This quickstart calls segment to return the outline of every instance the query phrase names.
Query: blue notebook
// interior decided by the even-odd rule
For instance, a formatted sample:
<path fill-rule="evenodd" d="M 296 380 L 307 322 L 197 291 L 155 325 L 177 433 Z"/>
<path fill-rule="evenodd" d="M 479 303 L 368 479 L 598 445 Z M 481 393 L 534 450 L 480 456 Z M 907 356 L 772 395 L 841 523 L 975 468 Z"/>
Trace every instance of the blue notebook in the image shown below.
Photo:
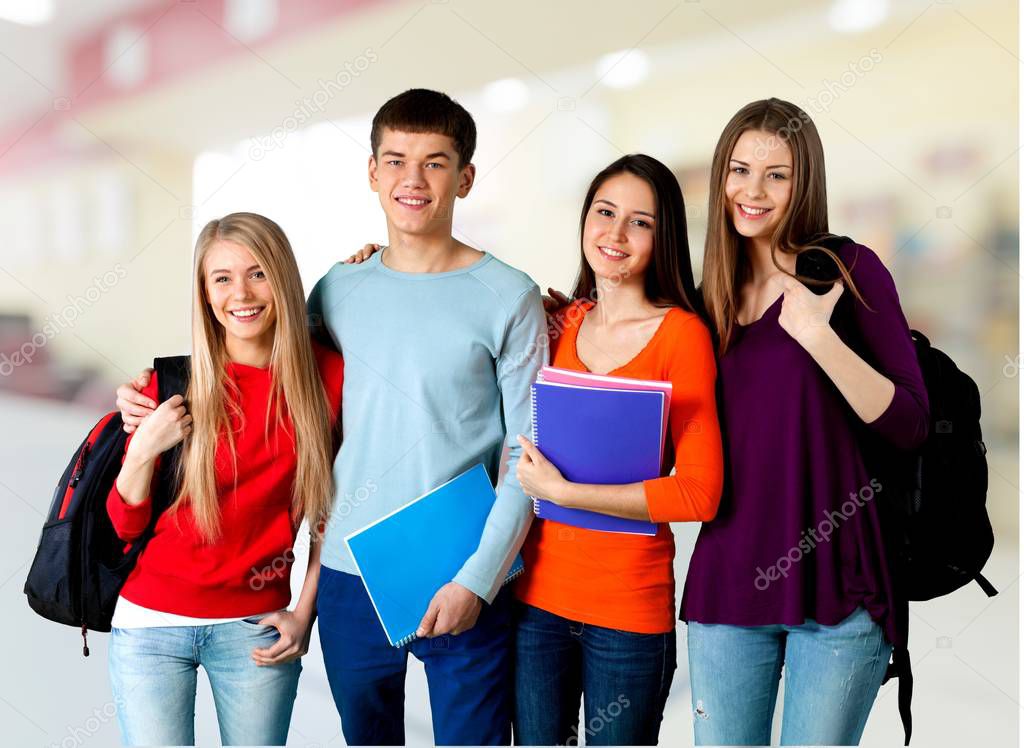
<path fill-rule="evenodd" d="M 398 648 L 415 639 L 415 632 L 437 590 L 452 580 L 468 558 L 477 550 L 487 518 L 496 499 L 494 488 L 483 465 L 478 464 L 449 481 L 345 538 L 372 603 L 391 644 Z M 517 556 L 505 579 L 506 583 L 523 571 L 522 559 Z"/>
<path fill-rule="evenodd" d="M 532 384 L 533 416 L 533 441 L 543 454 L 572 482 L 596 484 L 625 484 L 660 477 L 665 398 L 662 392 L 599 388 L 546 382 Z M 588 529 L 631 534 L 656 535 L 657 525 L 648 521 L 621 518 L 586 510 L 563 507 L 544 499 L 534 498 L 535 512 L 538 517 Z"/>

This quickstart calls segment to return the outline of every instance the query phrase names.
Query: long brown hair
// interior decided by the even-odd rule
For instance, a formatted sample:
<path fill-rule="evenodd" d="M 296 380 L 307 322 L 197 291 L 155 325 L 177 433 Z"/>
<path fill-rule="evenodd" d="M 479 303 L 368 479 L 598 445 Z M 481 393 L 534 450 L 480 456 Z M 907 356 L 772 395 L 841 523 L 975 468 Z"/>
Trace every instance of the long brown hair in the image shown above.
<path fill-rule="evenodd" d="M 833 258 L 846 285 L 858 300 L 863 300 L 842 261 L 832 249 L 816 244 L 829 236 L 824 155 L 817 129 L 808 115 L 796 105 L 776 98 L 754 101 L 740 109 L 728 122 L 716 145 L 711 168 L 707 230 L 701 291 L 712 327 L 718 339 L 719 354 L 725 353 L 737 319 L 740 287 L 749 276 L 750 266 L 743 245 L 743 238 L 735 231 L 725 195 L 730 160 L 737 141 L 747 130 L 763 131 L 787 144 L 791 152 L 793 163 L 792 195 L 788 207 L 770 239 L 772 261 L 779 270 L 803 281 L 808 280 L 784 270 L 777 259 L 776 252 L 796 255 L 812 249 L 821 250 Z"/>
<path fill-rule="evenodd" d="M 642 178 L 651 188 L 655 198 L 655 223 L 652 259 L 644 274 L 644 290 L 646 299 L 658 306 L 677 306 L 691 312 L 695 311 L 694 301 L 696 294 L 689 254 L 685 208 L 681 188 L 671 170 L 658 160 L 644 154 L 629 154 L 618 159 L 599 172 L 591 182 L 584 201 L 580 220 L 581 262 L 572 298 L 596 301 L 596 277 L 586 258 L 583 242 L 585 224 L 597 191 L 611 177 L 626 173 Z"/>
<path fill-rule="evenodd" d="M 309 336 L 303 290 L 297 264 L 287 237 L 276 223 L 256 213 L 233 213 L 207 223 L 196 242 L 193 277 L 192 340 L 192 373 L 187 395 L 194 430 L 184 443 L 180 468 L 181 487 L 171 509 L 176 511 L 187 502 L 200 532 L 207 542 L 214 542 L 220 533 L 220 512 L 214 463 L 219 437 L 225 437 L 237 479 L 238 469 L 231 415 L 241 417 L 237 388 L 227 373 L 227 357 L 224 327 L 216 320 L 208 302 L 204 276 L 204 261 L 211 247 L 219 240 L 231 241 L 247 247 L 267 277 L 273 295 L 276 318 L 270 365 L 272 384 L 266 412 L 265 430 L 269 438 L 270 414 L 275 409 L 279 426 L 286 412 L 292 424 L 292 446 L 298 459 L 292 494 L 292 517 L 296 524 L 305 516 L 313 529 L 329 514 L 333 495 L 330 409 Z"/>

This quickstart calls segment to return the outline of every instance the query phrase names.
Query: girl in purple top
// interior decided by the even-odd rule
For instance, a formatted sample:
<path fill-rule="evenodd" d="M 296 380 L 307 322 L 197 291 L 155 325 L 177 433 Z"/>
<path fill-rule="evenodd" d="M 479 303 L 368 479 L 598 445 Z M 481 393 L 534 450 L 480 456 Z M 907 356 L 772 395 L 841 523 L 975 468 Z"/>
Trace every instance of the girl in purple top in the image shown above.
<path fill-rule="evenodd" d="M 926 439 L 929 421 L 927 396 L 909 332 L 891 276 L 872 249 L 849 242 L 831 254 L 842 277 L 825 294 L 817 295 L 795 277 L 798 254 L 828 234 L 823 151 L 816 129 L 802 109 L 773 98 L 744 106 L 726 126 L 714 153 L 703 279 L 704 302 L 719 341 L 722 427 L 727 457 L 727 485 L 717 517 L 701 527 L 686 581 L 680 618 L 688 622 L 688 646 L 696 744 L 769 745 L 778 685 L 785 664 L 786 681 L 781 744 L 858 744 L 894 646 L 906 646 L 906 619 L 895 596 L 886 563 L 877 503 L 886 501 L 885 484 L 865 466 L 861 446 L 867 430 L 895 449 L 911 449 Z"/>

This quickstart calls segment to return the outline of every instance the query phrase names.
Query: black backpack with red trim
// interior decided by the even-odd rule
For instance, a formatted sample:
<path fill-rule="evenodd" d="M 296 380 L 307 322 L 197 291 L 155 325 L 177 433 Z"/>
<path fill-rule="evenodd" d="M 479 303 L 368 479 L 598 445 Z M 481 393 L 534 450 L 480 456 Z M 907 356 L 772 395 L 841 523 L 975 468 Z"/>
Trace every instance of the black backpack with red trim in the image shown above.
<path fill-rule="evenodd" d="M 120 413 L 114 412 L 106 415 L 96 424 L 76 451 L 57 485 L 24 588 L 30 607 L 40 615 L 52 621 L 80 628 L 83 639 L 83 655 L 88 657 L 87 630 L 109 632 L 116 602 L 121 589 L 154 531 L 157 519 L 176 494 L 175 475 L 181 445 L 169 451 L 160 462 L 154 488 L 152 517 L 144 533 L 128 546 L 117 536 L 106 509 L 107 498 L 120 471 L 127 440 Z M 190 375 L 190 359 L 187 355 L 154 359 L 160 403 L 176 394 L 185 395 Z"/>

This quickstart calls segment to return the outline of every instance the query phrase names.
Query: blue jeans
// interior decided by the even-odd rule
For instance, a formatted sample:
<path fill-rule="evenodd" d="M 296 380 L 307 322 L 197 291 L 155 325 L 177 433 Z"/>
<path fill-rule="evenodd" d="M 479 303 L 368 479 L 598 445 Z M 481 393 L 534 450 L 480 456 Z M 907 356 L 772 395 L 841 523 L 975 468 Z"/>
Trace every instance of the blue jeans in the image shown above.
<path fill-rule="evenodd" d="M 696 745 L 769 745 L 777 692 L 784 663 L 786 676 L 781 739 L 782 745 L 857 745 L 886 670 L 892 648 L 865 609 L 859 608 L 836 626 L 821 625 L 808 618 L 803 625 L 742 626 L 688 622 L 688 645 L 695 739 Z"/>
<path fill-rule="evenodd" d="M 663 713 L 676 667 L 676 631 L 660 634 L 638 634 L 573 621 L 529 605 L 520 605 L 516 636 L 516 693 L 514 727 L 517 745 L 642 745 L 657 745 Z M 581 695 L 584 703 L 584 723 L 581 735 L 578 723 Z"/>
<path fill-rule="evenodd" d="M 512 626 L 511 589 L 502 588 L 492 605 L 484 605 L 475 627 L 456 636 L 444 635 L 430 639 L 417 639 L 402 648 L 391 647 L 360 578 L 321 566 L 317 600 L 319 633 L 329 682 L 341 720 L 346 742 L 350 745 L 401 745 L 405 743 L 404 720 L 405 679 L 409 652 L 423 662 L 428 683 L 435 745 L 509 745 L 511 737 Z"/>
<path fill-rule="evenodd" d="M 213 692 L 221 739 L 224 745 L 285 745 L 302 665 L 298 659 L 278 666 L 257 666 L 250 657 L 252 649 L 271 645 L 280 636 L 275 628 L 245 621 L 201 626 L 113 629 L 109 649 L 109 671 L 123 744 L 128 745 L 193 745 L 197 670 L 200 665 L 207 671 Z"/>

